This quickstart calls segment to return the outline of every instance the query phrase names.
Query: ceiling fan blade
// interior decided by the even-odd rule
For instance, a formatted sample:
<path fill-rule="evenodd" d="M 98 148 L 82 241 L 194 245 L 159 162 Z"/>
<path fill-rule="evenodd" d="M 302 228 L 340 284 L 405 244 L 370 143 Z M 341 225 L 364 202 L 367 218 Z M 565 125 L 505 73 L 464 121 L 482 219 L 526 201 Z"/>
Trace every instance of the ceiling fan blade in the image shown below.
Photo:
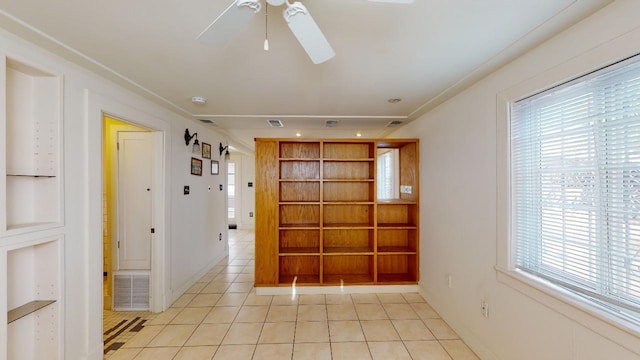
<path fill-rule="evenodd" d="M 383 3 L 389 3 L 406 4 L 410 4 L 414 2 L 414 0 L 370 0 L 368 1 Z"/>
<path fill-rule="evenodd" d="M 260 11 L 261 5 L 259 0 L 234 0 L 232 4 L 228 7 L 206 28 L 198 35 L 197 40 L 201 41 L 209 45 L 217 46 L 228 42 L 247 25 L 254 15 Z"/>
<path fill-rule="evenodd" d="M 334 57 L 335 53 L 328 41 L 304 5 L 299 2 L 295 2 L 292 4 L 287 3 L 287 7 L 284 11 L 284 17 L 291 30 L 314 64 L 319 64 L 328 60 Z"/>

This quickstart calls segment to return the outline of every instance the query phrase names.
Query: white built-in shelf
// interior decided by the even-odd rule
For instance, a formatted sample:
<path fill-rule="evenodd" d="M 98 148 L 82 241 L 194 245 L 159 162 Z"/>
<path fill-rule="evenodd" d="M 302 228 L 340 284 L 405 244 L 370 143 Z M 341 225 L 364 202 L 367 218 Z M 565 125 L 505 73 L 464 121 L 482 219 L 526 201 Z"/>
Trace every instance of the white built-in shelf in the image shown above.
<path fill-rule="evenodd" d="M 44 175 L 26 174 L 8 174 L 5 176 L 14 177 L 32 177 L 39 178 L 37 177 L 50 178 L 54 178 L 57 176 L 53 175 Z"/>
<path fill-rule="evenodd" d="M 39 310 L 52 304 L 56 302 L 56 300 L 35 300 L 18 307 L 12 310 L 8 311 L 7 316 L 7 322 L 11 323 Z"/>
<path fill-rule="evenodd" d="M 20 60 L 0 53 L 0 76 L 5 92 L 4 108 L 0 110 L 0 144 L 5 145 L 1 150 L 6 156 L 0 171 L 5 195 L 0 197 L 0 233 L 13 234 L 20 232 L 36 231 L 61 225 L 63 213 L 61 168 L 62 91 L 63 87 L 62 76 Z"/>

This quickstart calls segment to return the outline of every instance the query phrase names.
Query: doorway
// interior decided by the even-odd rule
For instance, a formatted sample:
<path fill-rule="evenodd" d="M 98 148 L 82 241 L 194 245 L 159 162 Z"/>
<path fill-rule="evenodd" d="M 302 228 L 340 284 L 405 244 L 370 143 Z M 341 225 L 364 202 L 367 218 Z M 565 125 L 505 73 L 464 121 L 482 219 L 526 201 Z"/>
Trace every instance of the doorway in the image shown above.
<path fill-rule="evenodd" d="M 104 116 L 103 121 L 103 287 L 104 310 L 150 311 L 152 289 L 151 282 L 152 262 L 153 210 L 154 174 L 153 170 L 154 158 L 154 135 L 152 131 L 112 117 Z"/>
<path fill-rule="evenodd" d="M 237 205 L 236 200 L 236 163 L 231 160 L 227 162 L 227 209 L 229 229 L 237 229 L 237 220 L 236 216 L 237 212 L 236 209 Z"/>

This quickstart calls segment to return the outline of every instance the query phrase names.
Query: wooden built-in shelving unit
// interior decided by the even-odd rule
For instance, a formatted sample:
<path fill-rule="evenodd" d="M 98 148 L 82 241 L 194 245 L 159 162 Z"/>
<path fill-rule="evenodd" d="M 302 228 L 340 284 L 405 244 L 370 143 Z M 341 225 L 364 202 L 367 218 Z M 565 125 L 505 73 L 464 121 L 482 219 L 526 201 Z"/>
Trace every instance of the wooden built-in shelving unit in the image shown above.
<path fill-rule="evenodd" d="M 419 278 L 418 253 L 419 215 L 418 192 L 418 142 L 414 139 L 374 140 L 336 140 L 256 139 L 256 263 L 255 280 L 256 286 L 324 285 L 365 284 L 416 284 Z M 378 185 L 382 185 L 378 173 L 379 157 L 388 152 L 395 152 L 394 173 L 383 172 L 387 193 L 395 195 L 379 198 Z"/>

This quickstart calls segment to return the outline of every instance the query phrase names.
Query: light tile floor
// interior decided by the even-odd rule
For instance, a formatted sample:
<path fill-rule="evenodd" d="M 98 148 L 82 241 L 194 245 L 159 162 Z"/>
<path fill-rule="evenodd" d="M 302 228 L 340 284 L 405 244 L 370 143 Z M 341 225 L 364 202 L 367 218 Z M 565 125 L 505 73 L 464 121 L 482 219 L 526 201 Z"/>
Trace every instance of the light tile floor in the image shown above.
<path fill-rule="evenodd" d="M 118 349 L 107 351 L 105 359 L 199 360 L 290 359 L 296 360 L 315 359 L 354 360 L 358 359 L 387 360 L 415 359 L 436 360 L 475 360 L 479 359 L 418 293 L 273 296 L 257 296 L 253 287 L 254 259 L 254 233 L 230 229 L 230 256 L 223 263 L 215 267 L 195 284 L 166 311 L 159 314 L 142 313 L 131 316 L 126 313 L 105 313 L 105 330 L 109 328 L 106 322 L 109 316 L 109 324 L 122 322 L 118 315 L 128 319 L 138 317 L 147 320 L 131 334 L 121 334 L 123 340 Z M 105 339 L 111 337 L 111 342 L 121 341 L 111 335 L 105 335 Z"/>

